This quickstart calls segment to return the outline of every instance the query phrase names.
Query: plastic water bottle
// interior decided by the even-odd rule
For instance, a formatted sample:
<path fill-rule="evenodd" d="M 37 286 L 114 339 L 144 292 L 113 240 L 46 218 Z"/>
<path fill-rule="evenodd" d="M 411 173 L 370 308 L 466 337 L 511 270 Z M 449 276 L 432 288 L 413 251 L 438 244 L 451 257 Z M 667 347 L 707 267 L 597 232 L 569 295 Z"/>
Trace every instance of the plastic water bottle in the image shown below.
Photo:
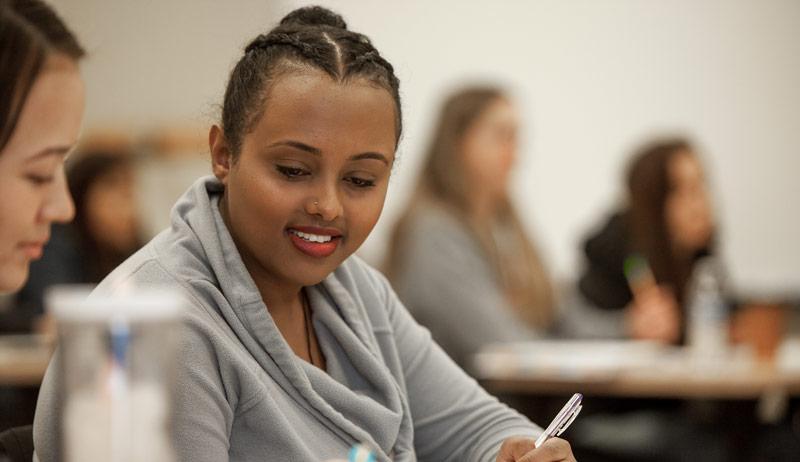
<path fill-rule="evenodd" d="M 688 344 L 693 357 L 705 363 L 723 359 L 728 351 L 728 312 L 721 285 L 719 269 L 714 258 L 706 257 L 696 263 L 689 286 L 688 309 Z"/>
<path fill-rule="evenodd" d="M 134 291 L 112 295 L 94 295 L 89 299 L 89 288 L 61 286 L 51 290 L 47 298 L 49 308 L 57 320 L 59 329 L 60 369 L 64 405 L 61 411 L 61 432 L 65 462 L 174 462 L 176 458 L 171 443 L 169 429 L 171 411 L 170 390 L 180 330 L 179 321 L 184 302 L 179 294 L 167 289 L 139 288 Z"/>

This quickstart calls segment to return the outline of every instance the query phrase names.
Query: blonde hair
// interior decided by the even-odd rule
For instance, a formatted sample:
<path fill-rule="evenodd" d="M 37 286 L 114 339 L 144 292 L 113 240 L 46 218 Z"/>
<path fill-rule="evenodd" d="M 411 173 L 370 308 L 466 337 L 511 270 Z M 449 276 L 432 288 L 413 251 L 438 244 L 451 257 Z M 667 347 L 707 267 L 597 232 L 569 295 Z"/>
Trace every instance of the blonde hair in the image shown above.
<path fill-rule="evenodd" d="M 408 228 L 420 206 L 431 205 L 445 208 L 471 231 L 496 274 L 506 297 L 518 316 L 534 327 L 545 328 L 553 322 L 554 291 L 540 258 L 509 198 L 504 196 L 494 211 L 491 221 L 476 222 L 469 217 L 468 181 L 460 151 L 461 142 L 480 116 L 490 104 L 506 97 L 502 91 L 493 87 L 470 87 L 453 94 L 443 105 L 434 133 L 426 153 L 426 158 L 416 191 L 394 229 L 385 270 L 390 279 L 398 275 L 408 241 Z M 510 249 L 500 248 L 493 232 L 498 228 L 503 229 L 510 239 Z"/>

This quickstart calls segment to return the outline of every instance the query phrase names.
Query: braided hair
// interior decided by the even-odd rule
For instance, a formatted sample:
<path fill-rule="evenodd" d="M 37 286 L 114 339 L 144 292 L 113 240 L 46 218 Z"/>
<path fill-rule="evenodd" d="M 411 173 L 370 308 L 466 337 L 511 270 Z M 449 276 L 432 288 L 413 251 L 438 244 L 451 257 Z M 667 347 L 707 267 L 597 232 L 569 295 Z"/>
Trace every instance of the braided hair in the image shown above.
<path fill-rule="evenodd" d="M 347 25 L 340 15 L 319 6 L 312 6 L 294 10 L 282 19 L 279 25 L 266 34 L 261 34 L 248 44 L 244 54 L 232 70 L 225 93 L 222 111 L 222 130 L 233 155 L 237 155 L 241 148 L 244 135 L 250 131 L 261 117 L 268 98 L 270 87 L 277 77 L 286 73 L 310 67 L 323 71 L 336 81 L 343 82 L 357 78 L 364 79 L 390 92 L 396 104 L 396 142 L 401 138 L 402 122 L 399 83 L 391 64 L 382 57 L 365 35 L 348 30 Z"/>

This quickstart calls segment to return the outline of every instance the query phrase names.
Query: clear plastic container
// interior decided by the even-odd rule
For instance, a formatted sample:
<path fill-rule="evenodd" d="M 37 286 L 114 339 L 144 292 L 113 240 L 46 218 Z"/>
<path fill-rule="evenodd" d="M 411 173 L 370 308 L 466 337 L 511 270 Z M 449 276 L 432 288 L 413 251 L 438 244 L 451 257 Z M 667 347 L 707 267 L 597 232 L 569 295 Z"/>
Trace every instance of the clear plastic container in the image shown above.
<path fill-rule="evenodd" d="M 136 461 L 169 462 L 175 460 L 168 426 L 171 407 L 170 393 L 173 381 L 172 375 L 180 329 L 180 314 L 185 303 L 178 293 L 165 289 L 137 289 L 121 295 L 89 295 L 91 289 L 84 286 L 61 286 L 50 291 L 47 298 L 48 308 L 57 320 L 59 334 L 60 376 L 62 385 L 61 439 L 65 462 L 132 462 Z"/>
<path fill-rule="evenodd" d="M 693 272 L 689 295 L 688 318 L 688 343 L 692 354 L 696 361 L 703 363 L 713 363 L 726 358 L 730 351 L 728 330 L 729 315 L 723 292 L 718 264 L 714 259 L 707 257 L 697 262 Z"/>

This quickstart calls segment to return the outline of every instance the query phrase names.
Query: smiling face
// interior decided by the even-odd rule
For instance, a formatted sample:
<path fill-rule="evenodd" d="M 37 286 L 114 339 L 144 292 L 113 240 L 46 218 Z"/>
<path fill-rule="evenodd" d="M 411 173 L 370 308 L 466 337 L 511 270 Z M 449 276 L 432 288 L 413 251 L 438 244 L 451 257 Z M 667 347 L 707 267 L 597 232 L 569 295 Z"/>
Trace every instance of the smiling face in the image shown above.
<path fill-rule="evenodd" d="M 210 136 L 214 174 L 226 185 L 221 207 L 223 216 L 245 264 L 259 288 L 279 286 L 301 287 L 319 283 L 362 245 L 376 223 L 383 208 L 396 146 L 394 102 L 389 92 L 360 79 L 339 83 L 320 71 L 310 71 L 281 76 L 271 86 L 263 114 L 243 140 L 241 151 L 233 157 L 219 127 L 213 127 Z"/>
<path fill-rule="evenodd" d="M 53 222 L 66 222 L 72 218 L 74 209 L 67 187 L 63 164 L 65 155 L 75 143 L 79 132 L 84 103 L 84 88 L 77 68 L 73 60 L 53 54 L 31 88 L 14 132 L 0 154 L 0 242 L 0 293 L 18 290 L 27 279 L 29 262 L 40 257 L 45 243 L 49 238 L 50 226 Z"/>

